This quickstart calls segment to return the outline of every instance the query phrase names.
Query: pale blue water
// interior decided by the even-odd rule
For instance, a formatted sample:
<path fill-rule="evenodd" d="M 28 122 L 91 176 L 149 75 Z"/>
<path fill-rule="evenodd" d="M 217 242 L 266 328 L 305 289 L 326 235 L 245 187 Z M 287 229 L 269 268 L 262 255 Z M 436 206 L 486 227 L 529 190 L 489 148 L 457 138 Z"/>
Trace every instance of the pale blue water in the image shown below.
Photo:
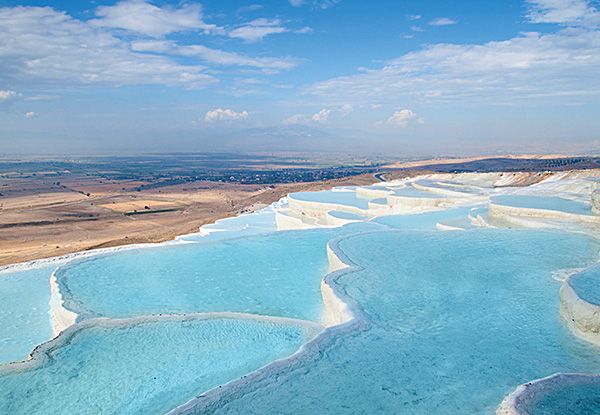
<path fill-rule="evenodd" d="M 572 276 L 568 279 L 568 283 L 573 289 L 578 296 L 589 303 L 600 305 L 600 264 L 592 266 L 581 272 Z"/>
<path fill-rule="evenodd" d="M 575 385 L 564 386 L 553 388 L 545 393 L 541 393 L 534 398 L 519 406 L 519 409 L 523 415 L 574 415 L 578 414 L 583 415 L 596 415 L 600 414 L 600 381 L 596 378 L 588 378 L 587 382 L 583 381 Z"/>
<path fill-rule="evenodd" d="M 346 212 L 338 211 L 332 211 L 328 212 L 328 214 L 334 217 L 342 219 L 353 220 L 364 220 L 367 218 L 364 216 L 360 215 Z"/>
<path fill-rule="evenodd" d="M 320 191 L 318 192 L 307 192 L 295 193 L 289 196 L 292 199 L 303 201 L 337 204 L 348 206 L 357 207 L 363 209 L 368 209 L 369 198 L 362 198 L 356 195 L 355 191 Z"/>
<path fill-rule="evenodd" d="M 75 261 L 59 269 L 56 274 L 66 306 L 84 318 L 97 316 L 116 317 L 130 317 L 150 314 L 230 311 L 319 321 L 323 308 L 320 284 L 329 267 L 326 248 L 328 241 L 336 236 L 378 226 L 360 223 L 342 228 L 281 232 L 213 242 L 165 246 L 116 252 Z"/>
<path fill-rule="evenodd" d="M 317 321 L 322 313 L 321 279 L 327 274 L 328 264 L 326 249 L 327 242 L 337 235 L 336 231 L 325 229 L 302 231 L 288 231 L 208 243 L 200 243 L 123 251 L 75 261 L 59 269 L 56 273 L 67 308 L 85 316 L 128 317 L 151 314 L 231 311 L 303 319 Z"/>
<path fill-rule="evenodd" d="M 437 198 L 444 197 L 439 195 L 429 192 L 411 187 L 404 187 L 394 191 L 393 195 L 405 197 L 426 198 Z"/>
<path fill-rule="evenodd" d="M 463 208 L 458 208 L 447 210 L 430 212 L 418 214 L 381 216 L 372 220 L 372 222 L 382 224 L 393 228 L 400 229 L 429 230 L 436 230 L 436 222 L 452 219 L 466 219 L 471 211 L 472 207 L 467 207 Z"/>
<path fill-rule="evenodd" d="M 439 221 L 438 223 L 439 225 L 452 227 L 454 229 L 465 229 L 463 230 L 476 228 L 479 227 L 475 225 L 467 218 L 451 218 L 453 219 L 448 219 Z"/>
<path fill-rule="evenodd" d="M 187 237 L 192 243 L 116 252 L 73 261 L 56 272 L 67 307 L 81 314 L 80 320 L 96 316 L 127 317 L 154 314 L 233 311 L 319 321 L 322 314 L 320 283 L 329 266 L 325 249 L 328 241 L 340 235 L 351 235 L 340 241 L 340 247 L 360 268 L 339 278 L 340 289 L 361 307 L 364 329 L 331 337 L 258 388 L 198 410 L 219 413 L 324 413 L 491 414 L 504 397 L 522 383 L 558 372 L 599 372 L 600 350 L 578 340 L 564 326 L 558 314 L 558 283 L 552 279 L 551 270 L 588 266 L 595 261 L 600 245 L 583 235 L 554 232 L 482 229 L 444 232 L 434 231 L 437 221 L 465 221 L 471 207 L 422 214 L 379 217 L 372 221 L 333 229 L 274 232 L 274 215 L 249 217 L 216 224 L 226 231 Z M 40 368 L 0 377 L 0 413 L 163 413 L 205 391 L 297 350 L 315 332 L 298 326 L 235 319 L 163 321 L 116 328 L 90 327 L 78 332 L 71 342 L 50 352 L 50 359 Z M 0 329 L 12 330 L 20 353 L 26 357 L 32 347 L 49 338 L 49 270 L 20 275 L 0 275 L 0 287 L 14 291 L 0 291 Z M 366 206 L 367 201 L 350 192 L 321 192 L 307 197 L 352 206 Z M 10 315 L 33 316 L 22 326 L 10 326 Z M 594 275 L 582 285 L 584 291 L 596 294 Z M 403 189 L 406 195 L 438 197 L 415 189 Z M 565 199 L 550 198 L 541 205 L 555 206 Z M 593 393 L 581 392 L 581 397 L 593 402 Z M 539 207 L 541 200 L 518 198 Z"/>
<path fill-rule="evenodd" d="M 555 232 L 479 229 L 472 231 L 430 232 L 400 231 L 378 232 L 348 237 L 340 242 L 340 248 L 362 269 L 343 275 L 339 280 L 342 289 L 363 308 L 367 325 L 365 330 L 335 337 L 320 346 L 315 354 L 278 375 L 276 380 L 268 382 L 240 397 L 226 397 L 232 401 L 198 409 L 198 412 L 252 414 L 277 413 L 311 414 L 316 413 L 343 414 L 369 413 L 428 414 L 493 414 L 497 405 L 520 384 L 558 372 L 599 372 L 600 356 L 597 348 L 578 340 L 563 324 L 559 316 L 558 290 L 561 284 L 551 278 L 551 270 L 588 265 L 596 255 L 598 244 L 585 236 Z"/>
<path fill-rule="evenodd" d="M 443 182 L 439 182 L 431 180 L 419 180 L 414 183 L 416 183 L 429 188 L 444 190 L 449 190 L 455 192 L 467 194 L 480 194 L 482 190 L 475 188 L 466 186 L 462 187 L 454 186 L 445 186 Z"/>
<path fill-rule="evenodd" d="M 305 342 L 315 335 L 315 330 L 296 325 L 271 322 L 220 318 L 221 319 L 151 322 L 119 327 L 92 327 L 79 331 L 66 345 L 49 350 L 49 358 L 43 366 L 18 373 L 0 375 L 0 414 L 162 414 L 207 390 L 253 371 L 274 360 L 294 353 Z"/>
<path fill-rule="evenodd" d="M 50 276 L 56 265 L 40 268 L 30 269 L 25 271 L 9 272 L 0 273 L 0 364 L 16 361 L 26 360 L 35 346 L 50 339 L 53 335 L 49 313 L 50 289 Z"/>
<path fill-rule="evenodd" d="M 376 199 L 372 199 L 369 203 L 377 205 L 387 205 L 388 202 L 386 198 L 374 198 Z"/>
<path fill-rule="evenodd" d="M 592 215 L 591 209 L 590 205 L 566 199 L 560 197 L 544 196 L 516 195 L 506 195 L 502 196 L 495 196 L 491 198 L 491 202 L 499 205 L 538 209 L 559 211 L 573 214 L 584 215 Z"/>

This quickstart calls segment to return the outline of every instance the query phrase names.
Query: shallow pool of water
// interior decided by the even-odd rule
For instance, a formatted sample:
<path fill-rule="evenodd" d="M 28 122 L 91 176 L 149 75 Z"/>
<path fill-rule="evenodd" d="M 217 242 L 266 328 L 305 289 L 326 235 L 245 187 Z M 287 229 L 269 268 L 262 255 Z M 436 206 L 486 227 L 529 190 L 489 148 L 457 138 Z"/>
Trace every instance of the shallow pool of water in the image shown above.
<path fill-rule="evenodd" d="M 595 304 L 600 306 L 600 264 L 590 267 L 577 274 L 573 275 L 568 279 L 568 283 L 579 297 L 589 303 Z"/>
<path fill-rule="evenodd" d="M 355 191 L 348 190 L 344 191 L 330 191 L 308 192 L 295 193 L 290 195 L 290 199 L 295 199 L 301 201 L 317 202 L 321 203 L 334 204 L 356 207 L 363 209 L 368 209 L 369 198 L 362 198 L 358 196 Z"/>
<path fill-rule="evenodd" d="M 558 372 L 599 372 L 600 356 L 598 349 L 579 340 L 564 326 L 559 316 L 558 282 L 552 279 L 551 270 L 589 265 L 594 259 L 599 245 L 586 236 L 554 232 L 479 229 L 470 231 L 428 232 L 400 231 L 378 232 L 346 237 L 338 245 L 360 268 L 339 278 L 341 289 L 362 307 L 367 329 L 339 336 L 324 344 L 318 358 L 310 359 L 278 376 L 276 380 L 231 401 L 223 407 L 212 406 L 208 409 L 217 413 L 328 413 L 493 414 L 497 405 L 520 384 Z"/>
<path fill-rule="evenodd" d="M 0 364 L 27 359 L 30 353 L 36 345 L 48 340 L 52 337 L 52 329 L 49 312 L 50 290 L 50 276 L 56 267 L 56 265 L 39 268 L 35 268 L 23 271 L 7 272 L 0 273 Z"/>
<path fill-rule="evenodd" d="M 287 323 L 238 319 L 190 319 L 183 321 L 159 321 L 111 326 L 93 326 L 76 332 L 70 340 L 60 347 L 50 348 L 47 360 L 39 367 L 12 374 L 0 374 L 0 414 L 163 414 L 205 391 L 253 371 L 274 360 L 294 353 L 305 342 L 316 334 L 315 328 Z"/>
<path fill-rule="evenodd" d="M 502 196 L 495 196 L 491 198 L 491 202 L 499 205 L 519 207 L 520 208 L 529 208 L 536 209 L 551 210 L 574 214 L 581 215 L 592 215 L 591 207 L 590 205 L 555 196 L 540 196 L 518 195 L 506 195 Z"/>
<path fill-rule="evenodd" d="M 322 313 L 321 280 L 327 272 L 328 264 L 326 249 L 327 242 L 337 234 L 335 230 L 317 229 L 302 231 L 288 231 L 207 243 L 199 243 L 122 251 L 75 261 L 59 269 L 56 274 L 64 297 L 66 307 L 84 316 L 129 317 L 151 314 L 231 311 L 302 319 L 318 321 Z"/>

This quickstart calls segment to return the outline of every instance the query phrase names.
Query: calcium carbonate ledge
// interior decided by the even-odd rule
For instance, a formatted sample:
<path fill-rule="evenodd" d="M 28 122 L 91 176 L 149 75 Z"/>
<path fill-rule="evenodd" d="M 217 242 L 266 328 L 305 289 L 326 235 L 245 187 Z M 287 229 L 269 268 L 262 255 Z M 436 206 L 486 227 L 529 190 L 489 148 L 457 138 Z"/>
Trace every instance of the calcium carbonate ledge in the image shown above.
<path fill-rule="evenodd" d="M 557 391 L 563 390 L 568 387 L 575 388 L 593 383 L 598 385 L 600 392 L 600 376 L 596 375 L 574 374 L 555 374 L 548 377 L 523 384 L 517 388 L 514 392 L 507 396 L 498 408 L 496 415 L 527 415 L 531 413 L 527 407 L 532 406 L 541 398 Z M 563 281 L 559 294 L 561 306 L 561 314 L 569 327 L 577 336 L 591 343 L 600 345 L 600 306 L 583 300 L 575 291 L 570 283 L 570 279 L 579 274 L 578 270 L 559 270 L 560 278 L 555 278 Z"/>
<path fill-rule="evenodd" d="M 343 226 L 347 224 L 359 222 L 363 221 L 368 218 L 365 217 L 345 212 L 335 211 L 331 211 L 327 213 L 325 218 L 327 225 L 337 227 Z"/>
<path fill-rule="evenodd" d="M 463 202 L 467 199 L 471 201 L 471 199 L 463 197 L 459 198 L 433 196 L 431 197 L 421 197 L 403 196 L 395 194 L 387 197 L 387 200 L 393 214 L 421 213 L 427 210 L 432 210 L 438 208 L 442 208 L 449 207 L 458 203 L 459 202 Z M 472 200 L 474 204 L 476 200 Z"/>
<path fill-rule="evenodd" d="M 288 372 L 320 357 L 324 352 L 327 343 L 337 337 L 369 329 L 369 325 L 358 303 L 347 295 L 337 281 L 343 276 L 363 269 L 353 262 L 339 247 L 340 241 L 357 236 L 374 232 L 364 232 L 339 237 L 332 240 L 327 244 L 328 256 L 330 263 L 330 271 L 324 278 L 321 285 L 324 302 L 326 310 L 324 320 L 328 320 L 331 325 L 326 328 L 312 340 L 305 344 L 293 355 L 273 362 L 247 375 L 201 394 L 187 403 L 171 411 L 166 415 L 210 414 L 225 404 L 258 388 L 264 387 Z"/>
<path fill-rule="evenodd" d="M 64 303 L 56 277 L 56 270 L 51 274 L 50 281 L 51 292 L 50 305 L 50 309 L 49 311 L 51 319 L 53 335 L 53 338 L 58 336 L 62 331 L 75 324 L 78 315 L 72 311 L 65 308 Z"/>
<path fill-rule="evenodd" d="M 589 342 L 600 345 L 600 306 L 584 300 L 574 290 L 570 283 L 571 276 L 563 282 L 559 292 L 559 296 L 561 305 L 561 313 L 571 330 L 579 337 Z"/>
<path fill-rule="evenodd" d="M 327 213 L 331 211 L 338 211 L 365 216 L 369 214 L 368 210 L 354 206 L 335 203 L 327 203 L 323 202 L 299 200 L 294 197 L 294 193 L 288 196 L 288 205 L 290 210 L 296 213 L 314 217 L 318 219 L 322 218 L 324 219 Z"/>
<path fill-rule="evenodd" d="M 450 188 L 446 188 L 433 182 L 430 184 L 425 181 L 416 181 L 412 183 L 412 187 L 435 194 L 446 197 L 457 198 L 466 198 L 480 196 L 466 191 L 459 191 L 460 187 L 454 187 L 454 190 Z M 466 186 L 464 189 L 467 190 Z"/>
<path fill-rule="evenodd" d="M 381 188 L 363 187 L 357 187 L 355 191 L 357 196 L 361 196 L 367 198 L 373 199 L 380 198 L 385 198 L 389 195 L 394 193 L 392 192 L 400 187 L 395 188 L 391 188 L 385 187 Z"/>
<path fill-rule="evenodd" d="M 498 218 L 502 218 L 514 216 L 521 217 L 528 217 L 554 219 L 563 219 L 589 223 L 600 223 L 600 216 L 576 214 L 555 210 L 536 208 L 528 208 L 505 205 L 494 203 L 490 200 L 488 203 L 489 215 Z"/>
<path fill-rule="evenodd" d="M 146 243 L 126 245 L 104 248 L 100 248 L 72 253 L 54 257 L 1 266 L 0 269 L 0 274 L 7 272 L 24 271 L 31 269 L 44 267 L 51 265 L 61 265 L 74 259 L 125 250 L 155 247 L 158 246 L 191 243 L 195 242 L 176 240 L 157 243 Z"/>
<path fill-rule="evenodd" d="M 284 209 L 275 211 L 276 226 L 278 231 L 287 230 L 291 230 L 308 229 L 317 227 L 321 226 L 316 218 L 299 214 L 296 213 L 288 209 Z"/>
<path fill-rule="evenodd" d="M 506 397 L 497 409 L 496 415 L 530 415 L 535 412 L 530 411 L 540 399 L 554 393 L 563 391 L 567 387 L 574 388 L 594 384 L 600 388 L 600 376 L 580 374 L 568 374 L 558 373 L 545 378 L 532 381 L 519 386 L 516 390 Z M 573 397 L 565 396 L 567 400 Z M 559 411 L 561 409 L 555 408 Z"/>

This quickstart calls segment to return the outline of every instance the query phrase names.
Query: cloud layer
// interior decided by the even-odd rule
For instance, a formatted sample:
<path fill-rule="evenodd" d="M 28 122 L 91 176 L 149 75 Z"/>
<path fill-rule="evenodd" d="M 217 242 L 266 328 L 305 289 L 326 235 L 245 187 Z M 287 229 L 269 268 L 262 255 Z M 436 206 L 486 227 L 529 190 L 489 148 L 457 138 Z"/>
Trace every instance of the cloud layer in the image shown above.
<path fill-rule="evenodd" d="M 18 101 L 23 99 L 23 95 L 20 93 L 15 91 L 9 90 L 0 90 L 0 108 L 6 108 Z"/>
<path fill-rule="evenodd" d="M 397 127 L 403 128 L 407 126 L 409 121 L 410 120 L 416 117 L 416 114 L 412 111 L 408 109 L 404 109 L 396 112 L 386 121 L 386 124 Z"/>
<path fill-rule="evenodd" d="M 527 0 L 529 7 L 528 17 L 532 23 L 555 23 L 567 25 L 582 25 L 597 28 L 600 24 L 600 15 L 596 8 L 592 7 L 587 0 Z"/>
<path fill-rule="evenodd" d="M 281 20 L 277 19 L 270 19 L 260 18 L 243 25 L 229 32 L 228 36 L 242 39 L 248 42 L 255 42 L 261 40 L 268 35 L 288 32 L 289 30 L 282 26 Z"/>
<path fill-rule="evenodd" d="M 225 109 L 219 108 L 207 112 L 204 119 L 209 122 L 220 121 L 240 121 L 248 119 L 249 115 L 247 111 L 237 112 L 230 109 Z"/>
<path fill-rule="evenodd" d="M 300 63 L 299 59 L 262 56 L 256 58 L 237 53 L 214 49 L 198 44 L 179 45 L 173 40 L 157 39 L 174 32 L 197 31 L 208 34 L 236 36 L 249 41 L 258 40 L 270 33 L 285 31 L 278 20 L 257 19 L 244 26 L 229 32 L 222 28 L 204 22 L 200 5 L 187 3 L 178 8 L 166 7 L 160 8 L 141 0 L 126 0 L 111 6 L 101 6 L 95 11 L 98 18 L 85 21 L 76 19 L 63 12 L 57 11 L 50 7 L 26 7 L 0 8 L 0 82 L 6 85 L 81 86 L 90 85 L 116 87 L 120 86 L 153 84 L 184 87 L 188 89 L 201 89 L 218 82 L 214 71 L 209 71 L 211 65 L 253 67 L 270 73 L 293 68 Z M 200 62 L 181 64 L 176 57 L 196 58 Z M 123 36 L 125 32 L 137 33 L 137 37 Z"/>
<path fill-rule="evenodd" d="M 122 29 L 143 34 L 154 37 L 160 37 L 172 32 L 191 31 L 196 31 L 200 30 L 206 33 L 213 31 L 222 31 L 215 25 L 204 23 L 200 4 L 184 4 L 178 9 L 168 6 L 160 8 L 142 0 L 127 0 L 120 2 L 113 6 L 101 6 L 96 10 L 96 14 L 99 18 L 89 22 L 92 26 Z"/>
<path fill-rule="evenodd" d="M 282 124 L 294 124 L 313 123 L 326 124 L 329 120 L 329 115 L 331 114 L 331 110 L 325 108 L 312 115 L 304 114 L 297 114 L 290 117 L 284 120 Z"/>
<path fill-rule="evenodd" d="M 529 100 L 551 100 L 555 98 L 561 102 L 583 102 L 587 97 L 600 96 L 600 31 L 592 28 L 570 26 L 551 34 L 525 33 L 506 41 L 485 43 L 480 45 L 448 44 L 434 44 L 389 61 L 382 68 L 367 70 L 357 75 L 340 77 L 312 84 L 305 89 L 306 93 L 318 97 L 319 101 L 334 105 L 368 103 L 397 106 L 399 102 L 418 102 L 426 104 L 461 102 L 474 105 L 484 102 L 496 105 L 506 105 Z M 571 9 L 569 16 L 589 16 L 591 12 L 587 8 L 577 14 Z M 560 19 L 554 15 L 546 18 Z"/>

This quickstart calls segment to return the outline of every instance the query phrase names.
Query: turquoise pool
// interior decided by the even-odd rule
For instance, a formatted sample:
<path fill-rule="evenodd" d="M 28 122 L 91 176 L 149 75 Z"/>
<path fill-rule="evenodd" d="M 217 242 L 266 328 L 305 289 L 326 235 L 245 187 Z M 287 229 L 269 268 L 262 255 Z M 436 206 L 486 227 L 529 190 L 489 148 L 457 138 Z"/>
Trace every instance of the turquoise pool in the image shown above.
<path fill-rule="evenodd" d="M 369 198 L 362 198 L 357 196 L 355 191 L 349 190 L 344 191 L 331 191 L 309 192 L 295 193 L 290 195 L 290 199 L 295 199 L 301 201 L 315 202 L 331 204 L 336 204 L 355 207 L 363 209 L 368 209 Z"/>
<path fill-rule="evenodd" d="M 45 267 L 13 272 L 0 272 L 0 364 L 27 359 L 31 351 L 37 345 L 52 338 L 52 329 L 49 312 L 50 292 L 50 276 L 55 269 L 57 265 L 50 265 Z"/>
<path fill-rule="evenodd" d="M 202 392 L 244 375 L 276 359 L 291 355 L 318 332 L 318 327 L 273 321 L 262 321 L 239 318 L 218 318 L 208 319 L 188 317 L 184 319 L 128 322 L 103 322 L 77 330 L 66 341 L 48 346 L 46 359 L 40 365 L 27 368 L 15 373 L 3 373 L 0 366 L 0 413 L 7 414 L 163 414 Z"/>
<path fill-rule="evenodd" d="M 586 204 L 563 198 L 554 196 L 540 196 L 518 195 L 505 195 L 503 196 L 495 196 L 491 198 L 491 202 L 498 205 L 511 206 L 522 208 L 526 208 L 558 211 L 572 214 L 583 215 L 592 215 L 591 209 L 591 205 Z"/>
<path fill-rule="evenodd" d="M 504 397 L 522 383 L 558 372 L 599 372 L 600 356 L 597 349 L 575 338 L 560 321 L 558 294 L 560 284 L 551 277 L 551 270 L 589 265 L 598 250 L 598 243 L 585 236 L 555 232 L 480 229 L 471 231 L 429 232 L 402 231 L 376 232 L 347 237 L 339 242 L 339 247 L 359 267 L 339 277 L 340 289 L 359 304 L 365 324 L 364 328 L 328 338 L 301 364 L 280 372 L 272 383 L 267 379 L 258 389 L 248 388 L 247 394 L 225 397 L 226 404 L 211 403 L 197 410 L 218 413 L 329 413 L 492 414 Z"/>

